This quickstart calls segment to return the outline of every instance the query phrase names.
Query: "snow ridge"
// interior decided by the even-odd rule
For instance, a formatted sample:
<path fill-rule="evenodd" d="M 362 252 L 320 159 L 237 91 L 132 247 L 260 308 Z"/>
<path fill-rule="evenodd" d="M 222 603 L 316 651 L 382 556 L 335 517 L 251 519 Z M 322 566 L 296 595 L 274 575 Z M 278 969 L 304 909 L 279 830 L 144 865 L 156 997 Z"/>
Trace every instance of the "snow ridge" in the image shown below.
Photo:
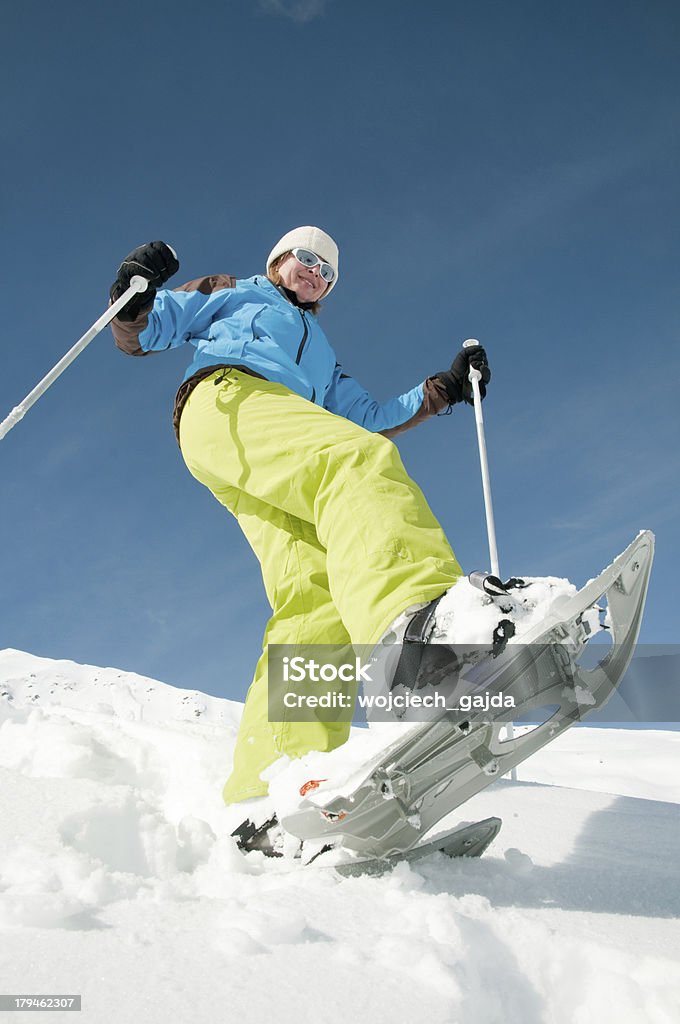
<path fill-rule="evenodd" d="M 282 1024 L 310 1017 L 334 1024 L 354 1013 L 377 1023 L 407 1019 L 445 1024 L 454 1021 L 669 1021 L 677 1018 L 680 995 L 677 846 L 680 839 L 680 807 L 670 785 L 678 753 L 678 734 L 575 729 L 531 760 L 533 774 L 516 785 L 502 780 L 464 807 L 466 820 L 498 813 L 505 821 L 500 837 L 481 861 L 451 862 L 438 855 L 380 878 L 342 878 L 330 869 L 298 868 L 238 852 L 229 834 L 245 808 L 223 806 L 220 790 L 228 769 L 242 706 L 126 673 L 0 651 L 0 930 L 0 970 L 4 992 L 82 992 L 84 1010 L 92 1022 L 192 1020 L 206 1023 L 225 1018 L 251 1021 L 275 1017 Z M 636 798 L 620 794 L 637 785 Z M 542 784 L 543 778 L 576 788 Z"/>

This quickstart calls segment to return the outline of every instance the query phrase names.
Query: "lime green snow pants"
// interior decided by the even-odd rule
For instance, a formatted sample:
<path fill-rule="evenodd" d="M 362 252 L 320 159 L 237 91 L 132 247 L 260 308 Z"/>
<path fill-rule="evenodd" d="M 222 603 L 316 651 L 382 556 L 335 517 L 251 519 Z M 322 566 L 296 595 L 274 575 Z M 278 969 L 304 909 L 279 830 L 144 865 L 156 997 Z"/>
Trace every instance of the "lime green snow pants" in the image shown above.
<path fill-rule="evenodd" d="M 443 532 L 416 484 L 408 477 L 394 443 L 304 399 L 283 386 L 231 369 L 217 371 L 196 386 L 181 413 L 180 446 L 189 471 L 234 515 L 259 561 L 272 615 L 266 628 L 263 651 L 247 696 L 236 745 L 232 772 L 223 790 L 227 804 L 266 794 L 268 786 L 259 774 L 284 754 L 294 758 L 313 750 L 328 751 L 344 743 L 349 734 L 350 722 L 268 722 L 267 644 L 375 644 L 398 615 L 408 607 L 440 596 L 462 573 Z"/>

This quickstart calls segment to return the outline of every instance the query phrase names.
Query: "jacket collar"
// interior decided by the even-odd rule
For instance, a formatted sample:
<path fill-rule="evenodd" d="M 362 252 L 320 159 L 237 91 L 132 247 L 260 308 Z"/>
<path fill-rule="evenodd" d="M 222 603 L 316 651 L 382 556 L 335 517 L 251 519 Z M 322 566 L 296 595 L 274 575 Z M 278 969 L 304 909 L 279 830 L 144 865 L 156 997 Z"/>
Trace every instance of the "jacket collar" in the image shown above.
<path fill-rule="evenodd" d="M 258 285 L 272 289 L 277 292 L 289 303 L 304 311 L 310 311 L 315 303 L 303 303 L 298 300 L 296 293 L 282 285 L 278 286 L 273 284 L 267 277 L 256 276 L 255 280 Z"/>

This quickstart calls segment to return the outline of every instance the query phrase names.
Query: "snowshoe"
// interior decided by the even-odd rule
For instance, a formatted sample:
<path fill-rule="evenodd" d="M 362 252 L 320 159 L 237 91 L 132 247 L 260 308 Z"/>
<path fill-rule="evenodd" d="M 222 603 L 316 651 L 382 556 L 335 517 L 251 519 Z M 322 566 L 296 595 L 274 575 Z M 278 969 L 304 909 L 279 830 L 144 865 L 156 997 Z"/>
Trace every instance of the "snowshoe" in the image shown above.
<path fill-rule="evenodd" d="M 283 818 L 284 830 L 304 840 L 327 838 L 368 859 L 398 857 L 420 845 L 441 819 L 591 712 L 604 706 L 617 688 L 629 664 L 640 628 L 654 551 L 654 535 L 645 530 L 603 572 L 574 595 L 555 600 L 540 625 L 519 636 L 510 637 L 501 657 L 489 657 L 472 667 L 478 692 L 511 695 L 514 705 L 511 716 L 487 706 L 481 710 L 447 709 L 437 720 L 411 725 L 404 737 L 383 751 L 367 770 L 364 780 L 350 792 L 324 796 L 323 788 L 306 797 L 296 812 Z M 595 668 L 585 669 L 578 661 L 593 631 L 594 616 L 610 633 L 612 646 Z M 539 724 L 510 738 L 504 725 L 530 712 L 544 716 Z M 603 620 L 601 602 L 607 602 L 606 616 Z"/>

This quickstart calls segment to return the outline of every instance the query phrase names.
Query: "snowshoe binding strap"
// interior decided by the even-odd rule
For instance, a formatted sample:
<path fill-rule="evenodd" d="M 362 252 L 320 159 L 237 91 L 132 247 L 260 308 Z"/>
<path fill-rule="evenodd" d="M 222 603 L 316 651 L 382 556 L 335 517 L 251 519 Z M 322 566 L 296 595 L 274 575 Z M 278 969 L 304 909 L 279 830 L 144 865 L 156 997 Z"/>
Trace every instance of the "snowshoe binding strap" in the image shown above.
<path fill-rule="evenodd" d="M 406 628 L 402 644 L 402 649 L 394 676 L 390 686 L 390 692 L 394 691 L 397 687 L 402 686 L 409 690 L 418 688 L 417 682 L 424 650 L 435 624 L 436 610 L 443 594 L 419 610 L 409 622 Z"/>
<path fill-rule="evenodd" d="M 503 653 L 508 642 L 516 634 L 516 627 L 514 622 L 509 619 L 501 619 L 492 634 L 492 657 L 496 658 Z"/>
<path fill-rule="evenodd" d="M 471 585 L 492 597 L 507 595 L 513 590 L 525 588 L 530 585 L 520 578 L 512 577 L 504 582 L 497 576 L 479 571 L 473 571 L 468 575 L 468 579 Z"/>
<path fill-rule="evenodd" d="M 434 628 L 437 608 L 440 601 L 439 597 L 417 612 L 407 626 L 398 663 L 390 687 L 390 693 L 402 686 L 405 690 L 416 691 L 428 686 L 436 687 L 446 682 L 450 683 L 456 677 L 467 658 L 462 650 L 457 651 L 451 644 L 428 644 Z M 504 651 L 509 639 L 515 635 L 516 628 L 511 619 L 503 618 L 497 624 L 492 634 L 491 657 L 496 658 Z M 520 579 L 516 583 L 524 585 Z"/>
<path fill-rule="evenodd" d="M 440 595 L 416 613 L 408 623 L 404 636 L 404 644 L 411 643 L 426 644 L 434 627 L 437 607 L 439 603 L 444 595 Z"/>

